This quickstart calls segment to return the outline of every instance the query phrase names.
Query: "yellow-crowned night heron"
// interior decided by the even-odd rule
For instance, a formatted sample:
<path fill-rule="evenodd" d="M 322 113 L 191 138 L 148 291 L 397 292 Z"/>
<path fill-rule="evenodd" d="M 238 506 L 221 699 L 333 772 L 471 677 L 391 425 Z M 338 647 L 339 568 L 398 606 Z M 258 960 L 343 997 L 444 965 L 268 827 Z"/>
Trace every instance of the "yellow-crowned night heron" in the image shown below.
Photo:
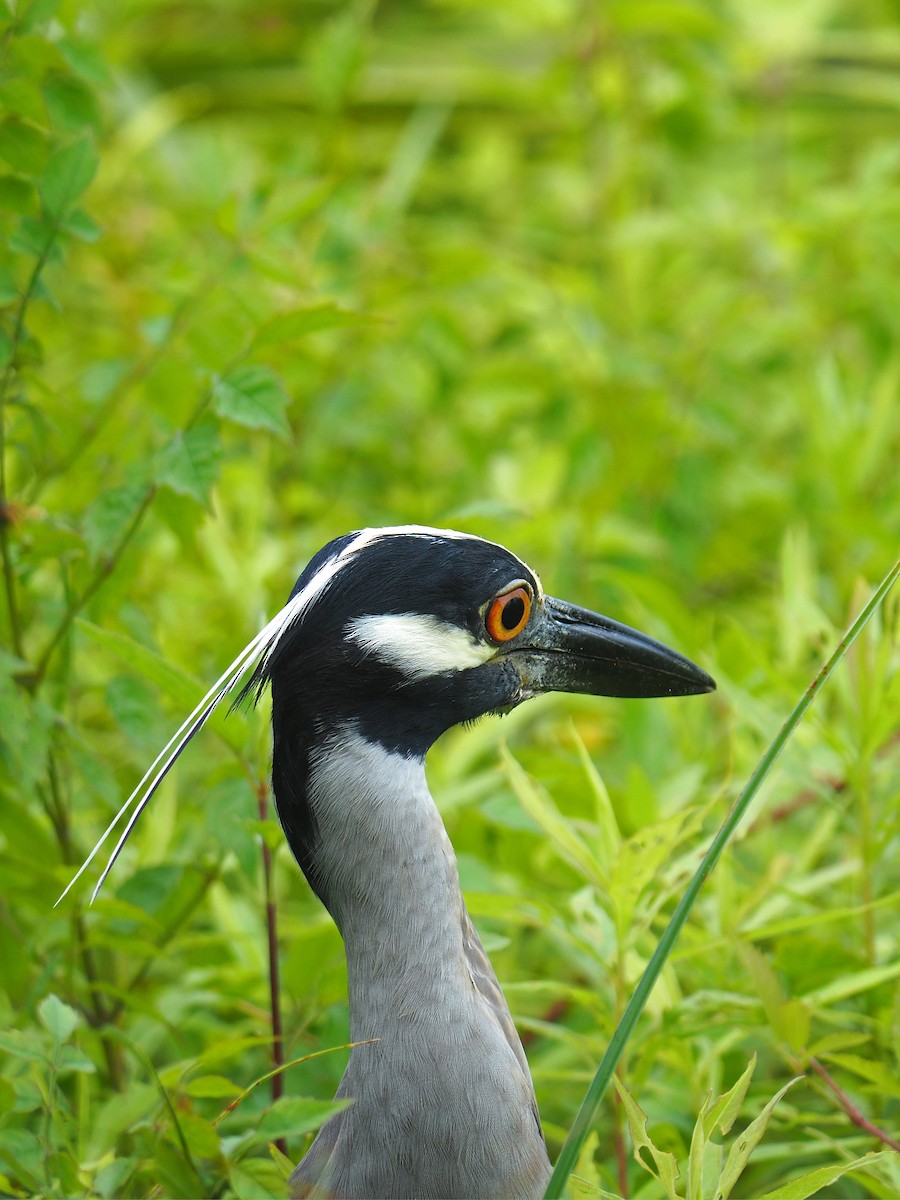
<path fill-rule="evenodd" d="M 285 607 L 240 654 L 163 751 L 126 804 L 137 803 L 100 879 L 99 889 L 138 816 L 181 751 L 224 696 L 255 667 L 243 692 L 272 688 L 273 784 L 279 817 L 297 862 L 343 935 L 348 963 L 351 1036 L 355 1046 L 337 1094 L 355 1103 L 325 1124 L 291 1178 L 294 1194 L 337 1197 L 540 1198 L 550 1171 L 527 1060 L 496 977 L 466 912 L 452 848 L 425 781 L 424 754 L 451 725 L 508 709 L 537 694 L 554 690 L 622 697 L 680 696 L 711 691 L 715 682 L 677 652 L 615 621 L 545 595 L 535 573 L 503 547 L 470 535 L 415 526 L 353 532 L 326 545 L 303 571 Z"/>

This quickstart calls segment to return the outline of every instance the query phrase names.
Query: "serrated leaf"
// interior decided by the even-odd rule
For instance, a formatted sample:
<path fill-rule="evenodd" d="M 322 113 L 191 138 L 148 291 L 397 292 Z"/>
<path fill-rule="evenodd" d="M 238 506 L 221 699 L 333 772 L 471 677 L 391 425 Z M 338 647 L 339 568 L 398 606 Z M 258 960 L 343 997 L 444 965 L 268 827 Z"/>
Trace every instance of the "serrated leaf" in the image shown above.
<path fill-rule="evenodd" d="M 83 534 L 91 555 L 96 558 L 109 553 L 115 548 L 122 535 L 133 520 L 147 495 L 147 485 L 139 483 L 132 483 L 102 491 L 86 512 L 83 527 Z"/>
<path fill-rule="evenodd" d="M 687 1200 L 704 1200 L 712 1191 L 721 1174 L 723 1154 L 723 1147 L 710 1139 L 716 1130 L 727 1133 L 740 1110 L 756 1065 L 755 1054 L 742 1075 L 730 1090 L 714 1099 L 710 1096 L 705 1100 L 694 1126 L 690 1150 L 687 1177 Z"/>
<path fill-rule="evenodd" d="M 633 1144 L 633 1156 L 643 1169 L 660 1180 L 665 1190 L 668 1200 L 681 1200 L 675 1186 L 679 1176 L 679 1170 L 674 1154 L 657 1149 L 648 1135 L 646 1115 L 617 1075 L 613 1075 L 613 1081 L 625 1111 Z M 641 1153 L 643 1149 L 648 1150 L 656 1168 L 656 1172 Z"/>
<path fill-rule="evenodd" d="M 731 1089 L 710 1103 L 708 1110 L 703 1117 L 704 1130 L 709 1136 L 716 1127 L 723 1135 L 728 1133 L 740 1111 L 755 1069 L 757 1059 L 754 1053 L 745 1070 Z"/>
<path fill-rule="evenodd" d="M 716 1192 L 716 1200 L 727 1200 L 734 1186 L 745 1168 L 754 1149 L 764 1135 L 776 1106 L 787 1091 L 803 1078 L 799 1076 L 791 1080 L 775 1094 L 760 1113 L 735 1140 L 730 1149 Z"/>
<path fill-rule="evenodd" d="M 339 307 L 331 302 L 297 309 L 276 316 L 264 324 L 255 335 L 254 343 L 258 348 L 286 343 L 311 333 L 358 324 L 366 319 L 359 314 Z"/>
<path fill-rule="evenodd" d="M 59 1046 L 66 1042 L 80 1022 L 79 1013 L 63 1002 L 54 994 L 50 994 L 38 1005 L 38 1014 L 43 1025 L 50 1033 L 56 1045 Z"/>
<path fill-rule="evenodd" d="M 209 494 L 217 478 L 221 452 L 218 425 L 214 420 L 208 419 L 200 422 L 186 431 L 179 431 L 159 454 L 156 467 L 156 478 L 159 483 L 179 495 L 189 496 L 202 505 L 207 505 Z"/>
<path fill-rule="evenodd" d="M 53 153 L 39 182 L 39 188 L 46 210 L 56 219 L 62 218 L 73 206 L 92 181 L 98 165 L 98 158 L 91 137 L 85 136 L 63 146 Z"/>
<path fill-rule="evenodd" d="M 222 417 L 249 428 L 266 429 L 283 437 L 290 435 L 290 428 L 283 413 L 289 399 L 280 381 L 273 371 L 262 365 L 247 364 L 236 368 L 214 384 L 213 401 L 216 412 Z"/>

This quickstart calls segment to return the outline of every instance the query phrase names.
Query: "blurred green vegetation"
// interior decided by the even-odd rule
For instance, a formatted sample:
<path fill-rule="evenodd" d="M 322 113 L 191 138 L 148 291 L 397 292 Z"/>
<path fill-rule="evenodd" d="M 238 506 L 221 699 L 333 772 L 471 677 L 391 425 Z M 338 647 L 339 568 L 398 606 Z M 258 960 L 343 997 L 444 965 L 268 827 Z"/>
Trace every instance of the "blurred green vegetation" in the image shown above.
<path fill-rule="evenodd" d="M 442 740 L 428 762 L 470 903 L 525 1036 L 552 1156 L 702 845 L 804 686 L 896 554 L 900 527 L 900 5 L 894 0 L 711 0 L 290 3 L 241 0 L 9 0 L 0 17 L 0 556 L 0 756 L 0 1195 L 281 1195 L 284 1162 L 268 1143 L 285 1132 L 295 1161 L 319 1110 L 300 1098 L 330 1100 L 346 1056 L 330 1053 L 286 1072 L 287 1098 L 274 1105 L 265 1084 L 215 1126 L 222 1108 L 270 1068 L 262 839 L 273 848 L 288 1058 L 347 1041 L 341 942 L 258 805 L 269 767 L 265 713 L 218 722 L 168 778 L 94 908 L 84 887 L 56 910 L 52 903 L 174 726 L 286 596 L 303 562 L 329 538 L 355 527 L 411 521 L 464 528 L 506 543 L 539 569 L 549 591 L 636 624 L 701 661 L 720 681 L 715 699 L 653 703 L 552 697 Z M 776 771 L 756 814 L 709 883 L 622 1064 L 621 1082 L 647 1116 L 646 1143 L 679 1164 L 678 1195 L 713 1196 L 729 1124 L 707 1099 L 733 1087 L 740 1131 L 793 1079 L 733 1194 L 758 1197 L 813 1169 L 854 1162 L 900 1131 L 900 873 L 898 602 L 894 597 L 854 650 Z M 613 1194 L 652 1198 L 668 1191 L 629 1157 L 636 1110 L 611 1099 L 579 1174 Z M 891 1154 L 817 1177 L 823 1197 L 898 1196 L 900 1160 Z"/>

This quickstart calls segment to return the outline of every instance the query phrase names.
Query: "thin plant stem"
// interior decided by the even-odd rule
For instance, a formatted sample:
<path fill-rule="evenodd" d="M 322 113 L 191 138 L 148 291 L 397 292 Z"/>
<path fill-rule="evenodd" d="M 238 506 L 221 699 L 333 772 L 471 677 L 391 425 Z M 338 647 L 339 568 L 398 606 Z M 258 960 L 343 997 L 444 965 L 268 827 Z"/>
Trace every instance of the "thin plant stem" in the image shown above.
<path fill-rule="evenodd" d="M 863 629 L 881 605 L 900 574 L 899 559 L 884 578 L 825 664 L 805 691 L 765 752 L 747 784 L 719 829 L 677 907 L 636 987 L 623 1016 L 616 1029 L 582 1103 L 556 1164 L 545 1192 L 545 1200 L 559 1200 L 594 1120 L 606 1088 L 660 974 L 706 880 L 719 860 L 726 846 L 772 767 L 809 708 Z"/>
<path fill-rule="evenodd" d="M 273 1073 L 271 1077 L 272 1102 L 277 1102 L 283 1094 L 283 1037 L 280 1001 L 279 955 L 277 929 L 277 911 L 274 898 L 272 860 L 272 854 L 268 844 L 263 837 L 262 851 L 267 933 L 272 1039 L 272 1053 Z M 260 780 L 257 791 L 258 810 L 260 821 L 265 822 L 268 818 L 268 784 Z M 274 1142 L 287 1157 L 287 1145 L 283 1137 Z"/>
<path fill-rule="evenodd" d="M 213 1127 L 216 1127 L 236 1109 L 257 1087 L 271 1079 L 275 1075 L 283 1072 L 290 1068 L 339 1051 L 351 1050 L 359 1046 L 378 1044 L 378 1037 L 357 1042 L 351 1042 L 316 1051 L 281 1064 L 278 1068 L 266 1073 L 255 1081 L 224 1108 L 212 1122 Z M 349 1101 L 337 1101 L 346 1105 Z"/>
<path fill-rule="evenodd" d="M 6 410 L 9 389 L 16 372 L 16 361 L 18 349 L 25 327 L 25 318 L 29 304 L 56 239 L 57 231 L 54 227 L 34 265 L 25 288 L 20 297 L 15 316 L 7 364 L 0 378 L 0 552 L 9 619 L 11 643 L 18 657 L 24 657 L 22 631 L 16 593 L 16 579 L 8 533 L 10 522 L 10 511 L 6 459 Z"/>
<path fill-rule="evenodd" d="M 837 1101 L 852 1123 L 881 1142 L 889 1146 L 900 1154 L 900 1143 L 890 1137 L 886 1132 L 869 1120 L 853 1102 L 845 1091 L 840 1087 L 821 1062 L 812 1056 L 809 1060 L 809 1066 L 818 1074 Z"/>
<path fill-rule="evenodd" d="M 99 974 L 89 942 L 82 914 L 76 911 L 73 915 L 72 924 L 77 951 L 88 986 L 90 1001 L 85 1007 L 89 1021 L 98 1030 L 111 1086 L 118 1091 L 123 1087 L 122 1065 L 117 1046 L 104 1031 L 113 1018 L 107 1009 L 100 989 Z M 55 752 L 51 749 L 48 753 L 47 764 L 48 788 L 38 786 L 37 793 L 56 835 L 63 862 L 70 863 L 75 860 L 68 817 L 68 810 L 63 793 Z"/>
<path fill-rule="evenodd" d="M 156 494 L 155 485 L 149 485 L 135 514 L 119 541 L 109 555 L 105 556 L 96 572 L 83 591 L 73 598 L 67 606 L 58 626 L 40 656 L 34 670 L 28 678 L 29 691 L 35 691 L 43 681 L 54 652 L 65 637 L 79 613 L 113 572 L 122 555 L 137 532 Z"/>

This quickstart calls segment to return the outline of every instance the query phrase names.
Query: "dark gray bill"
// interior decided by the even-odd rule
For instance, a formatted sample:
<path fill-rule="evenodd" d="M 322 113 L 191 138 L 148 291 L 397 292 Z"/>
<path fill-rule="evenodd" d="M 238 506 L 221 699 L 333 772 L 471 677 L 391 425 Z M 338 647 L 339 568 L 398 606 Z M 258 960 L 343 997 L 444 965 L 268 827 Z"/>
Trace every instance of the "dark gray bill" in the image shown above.
<path fill-rule="evenodd" d="M 546 597 L 543 608 L 532 628 L 510 643 L 510 657 L 516 664 L 527 687 L 534 692 L 560 691 L 627 698 L 677 696 L 707 693 L 716 689 L 715 681 L 704 670 L 676 651 L 638 631 L 604 616 L 551 597 Z"/>

